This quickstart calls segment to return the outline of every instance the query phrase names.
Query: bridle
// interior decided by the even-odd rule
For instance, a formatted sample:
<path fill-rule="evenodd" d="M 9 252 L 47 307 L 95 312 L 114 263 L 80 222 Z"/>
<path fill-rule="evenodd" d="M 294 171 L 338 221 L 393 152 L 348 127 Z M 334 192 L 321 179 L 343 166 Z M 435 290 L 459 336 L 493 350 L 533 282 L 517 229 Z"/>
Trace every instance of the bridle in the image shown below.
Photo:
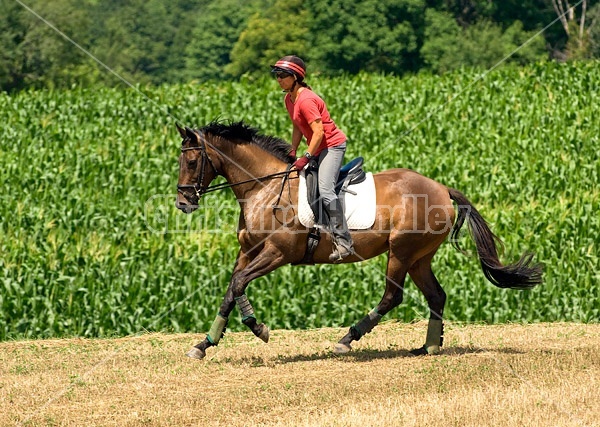
<path fill-rule="evenodd" d="M 216 191 L 252 182 L 259 182 L 278 177 L 283 176 L 282 187 L 277 202 L 273 207 L 273 210 L 277 208 L 286 182 L 289 177 L 290 173 L 299 171 L 291 169 L 292 165 L 288 166 L 285 171 L 279 172 L 261 177 L 257 177 L 247 180 L 234 183 L 223 183 L 205 187 L 204 183 L 206 164 L 210 164 L 216 176 L 220 174 L 208 154 L 206 148 L 206 142 L 203 134 L 199 134 L 199 145 L 192 147 L 182 147 L 181 152 L 200 150 L 201 154 L 201 169 L 196 184 L 191 184 L 177 185 L 178 192 L 186 197 L 184 190 L 193 190 L 198 198 L 205 194 Z M 191 138 L 187 137 L 182 143 L 183 146 Z"/>
<path fill-rule="evenodd" d="M 209 187 L 204 186 L 204 177 L 206 174 L 206 163 L 210 164 L 216 176 L 219 174 L 213 162 L 206 151 L 206 142 L 204 139 L 204 134 L 200 134 L 200 144 L 196 147 L 181 147 L 181 152 L 182 154 L 188 151 L 193 151 L 200 150 L 201 163 L 200 164 L 200 172 L 198 175 L 198 181 L 194 184 L 177 184 L 177 192 L 186 198 L 184 190 L 193 190 L 198 198 L 204 194 L 209 192 Z M 188 136 L 181 144 L 183 145 L 191 139 Z"/>
<path fill-rule="evenodd" d="M 199 199 L 204 194 L 211 191 L 216 191 L 210 189 L 213 187 L 206 187 L 204 184 L 204 180 L 207 162 L 211 166 L 215 174 L 218 175 L 218 172 L 214 164 L 206 152 L 206 144 L 203 133 L 199 137 L 200 144 L 196 147 L 182 147 L 180 152 L 184 153 L 190 151 L 200 150 L 201 154 L 201 169 L 196 183 L 194 184 L 177 185 L 178 192 L 185 197 L 184 190 L 192 189 L 196 194 Z M 191 138 L 187 137 L 182 143 L 183 146 Z"/>

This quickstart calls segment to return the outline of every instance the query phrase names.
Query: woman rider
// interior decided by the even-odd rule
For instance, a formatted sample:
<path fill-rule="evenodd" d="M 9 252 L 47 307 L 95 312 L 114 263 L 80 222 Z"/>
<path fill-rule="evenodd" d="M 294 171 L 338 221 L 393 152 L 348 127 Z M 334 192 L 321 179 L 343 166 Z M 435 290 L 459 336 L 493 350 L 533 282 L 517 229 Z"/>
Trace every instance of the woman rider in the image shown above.
<path fill-rule="evenodd" d="M 291 155 L 295 156 L 302 137 L 306 138 L 308 148 L 304 155 L 295 161 L 294 167 L 299 170 L 303 170 L 311 159 L 316 158 L 318 166 L 318 189 L 326 212 L 328 216 L 330 229 L 335 247 L 329 258 L 331 262 L 337 263 L 354 253 L 353 244 L 342 209 L 342 206 L 335 191 L 335 187 L 346 149 L 346 136 L 336 125 L 331 118 L 324 102 L 304 81 L 306 73 L 306 67 L 304 61 L 299 57 L 291 55 L 282 58 L 271 66 L 271 71 L 275 76 L 280 86 L 286 94 L 284 101 L 293 125 Z"/>

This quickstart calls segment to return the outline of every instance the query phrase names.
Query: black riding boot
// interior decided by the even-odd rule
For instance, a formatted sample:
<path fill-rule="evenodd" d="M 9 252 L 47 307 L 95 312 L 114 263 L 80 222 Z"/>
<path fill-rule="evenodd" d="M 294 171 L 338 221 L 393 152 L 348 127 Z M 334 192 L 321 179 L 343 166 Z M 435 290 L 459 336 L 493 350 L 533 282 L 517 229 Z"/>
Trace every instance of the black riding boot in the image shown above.
<path fill-rule="evenodd" d="M 354 254 L 353 244 L 351 236 L 349 232 L 343 211 L 339 198 L 329 203 L 323 203 L 329 219 L 329 227 L 335 247 L 332 253 L 329 257 L 330 262 L 338 263 L 350 255 Z"/>

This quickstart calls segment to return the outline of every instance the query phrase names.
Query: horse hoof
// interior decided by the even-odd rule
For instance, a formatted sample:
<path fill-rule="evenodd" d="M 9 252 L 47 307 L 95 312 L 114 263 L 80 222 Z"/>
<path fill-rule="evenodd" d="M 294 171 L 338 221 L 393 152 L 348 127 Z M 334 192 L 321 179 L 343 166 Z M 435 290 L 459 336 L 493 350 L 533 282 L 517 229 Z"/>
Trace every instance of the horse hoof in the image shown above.
<path fill-rule="evenodd" d="M 422 356 L 427 355 L 429 354 L 425 346 L 422 347 L 417 349 L 410 350 L 410 353 L 415 356 Z"/>
<path fill-rule="evenodd" d="M 416 349 L 411 350 L 410 353 L 415 356 L 436 355 L 440 354 L 441 351 L 440 346 L 434 345 L 430 346 L 426 346 L 424 345 L 423 347 Z"/>
<path fill-rule="evenodd" d="M 204 358 L 206 355 L 205 351 L 202 350 L 196 347 L 194 347 L 186 353 L 186 356 L 192 358 L 200 360 Z"/>
<path fill-rule="evenodd" d="M 440 346 L 436 345 L 432 345 L 426 347 L 427 354 L 432 355 L 436 355 L 440 354 L 441 351 Z"/>
<path fill-rule="evenodd" d="M 346 344 L 341 343 L 337 343 L 334 347 L 334 354 L 345 354 L 351 351 L 351 346 Z"/>
<path fill-rule="evenodd" d="M 269 327 L 264 324 L 261 324 L 262 328 L 261 332 L 258 336 L 263 342 L 268 343 L 269 339 L 269 335 L 270 331 Z"/>

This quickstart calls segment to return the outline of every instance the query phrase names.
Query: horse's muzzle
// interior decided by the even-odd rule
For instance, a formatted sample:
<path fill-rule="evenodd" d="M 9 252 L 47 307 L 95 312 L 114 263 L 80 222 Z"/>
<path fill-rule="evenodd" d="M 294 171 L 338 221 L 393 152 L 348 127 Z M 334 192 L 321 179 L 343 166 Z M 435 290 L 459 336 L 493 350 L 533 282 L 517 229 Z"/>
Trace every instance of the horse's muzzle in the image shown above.
<path fill-rule="evenodd" d="M 187 214 L 191 213 L 197 209 L 198 209 L 198 205 L 196 201 L 196 203 L 191 203 L 183 194 L 179 193 L 178 193 L 175 205 L 177 209 L 178 209 Z"/>

